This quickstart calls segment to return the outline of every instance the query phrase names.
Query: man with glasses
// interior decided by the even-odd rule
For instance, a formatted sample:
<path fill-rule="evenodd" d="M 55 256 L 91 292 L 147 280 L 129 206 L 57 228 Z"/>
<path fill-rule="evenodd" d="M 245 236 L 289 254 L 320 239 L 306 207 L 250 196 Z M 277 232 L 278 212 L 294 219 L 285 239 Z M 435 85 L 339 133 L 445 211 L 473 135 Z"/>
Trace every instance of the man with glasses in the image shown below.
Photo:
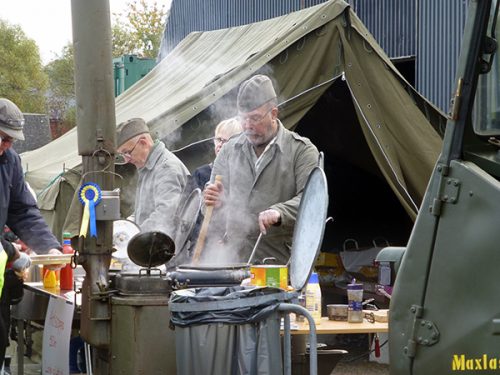
<path fill-rule="evenodd" d="M 237 98 L 239 121 L 243 129 L 243 134 L 228 141 L 215 159 L 211 180 L 217 175 L 222 176 L 222 182 L 211 183 L 205 188 L 204 201 L 206 206 L 214 206 L 214 220 L 225 222 L 225 238 L 230 252 L 224 255 L 228 261 L 247 261 L 260 232 L 265 234 L 257 249 L 255 260 L 273 256 L 280 264 L 285 264 L 289 259 L 294 226 L 297 212 L 304 187 L 311 170 L 317 165 L 319 154 L 317 149 L 308 139 L 286 129 L 278 118 L 277 98 L 271 79 L 264 75 L 256 75 L 241 84 Z"/>
<path fill-rule="evenodd" d="M 175 232 L 175 214 L 181 199 L 183 191 L 189 179 L 189 172 L 182 162 L 172 153 L 167 149 L 164 143 L 158 140 L 153 140 L 148 127 L 144 120 L 140 118 L 133 118 L 119 125 L 117 137 L 117 150 L 127 163 L 134 164 L 138 171 L 138 178 L 136 191 L 134 219 L 143 232 L 150 231 L 160 231 L 172 237 Z"/>
<path fill-rule="evenodd" d="M 230 138 L 242 132 L 242 128 L 237 118 L 232 118 L 221 121 L 216 127 L 214 137 L 214 148 L 215 156 L 217 156 L 223 145 L 228 142 Z M 209 181 L 213 165 L 213 163 L 202 165 L 193 172 L 193 179 L 196 184 L 196 187 L 198 187 L 203 191 L 206 184 Z"/>
<path fill-rule="evenodd" d="M 61 246 L 48 227 L 40 213 L 34 198 L 25 182 L 19 155 L 11 148 L 14 140 L 24 140 L 23 130 L 24 122 L 23 114 L 15 104 L 8 99 L 0 98 L 0 229 L 3 233 L 5 225 L 33 250 L 38 253 L 60 254 Z M 12 268 L 16 270 L 26 269 L 31 263 L 28 256 L 24 253 L 20 253 L 18 248 L 13 244 L 0 237 L 0 291 L 4 285 L 4 272 L 7 260 L 14 261 Z M 3 363 L 6 349 L 8 343 L 8 334 L 5 321 L 0 318 L 0 367 Z"/>

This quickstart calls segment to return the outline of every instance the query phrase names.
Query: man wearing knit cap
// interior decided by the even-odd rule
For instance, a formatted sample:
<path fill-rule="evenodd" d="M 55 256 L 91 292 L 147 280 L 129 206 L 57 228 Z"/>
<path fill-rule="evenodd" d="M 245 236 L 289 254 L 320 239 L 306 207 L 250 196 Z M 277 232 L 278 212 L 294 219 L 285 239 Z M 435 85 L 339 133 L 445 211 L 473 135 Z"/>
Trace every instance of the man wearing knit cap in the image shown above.
<path fill-rule="evenodd" d="M 233 253 L 233 258 L 225 258 L 230 261 L 247 261 L 260 231 L 265 235 L 259 245 L 254 259 L 262 259 L 266 257 L 275 257 L 280 264 L 285 264 L 289 259 L 294 226 L 302 192 L 310 172 L 317 165 L 319 154 L 316 148 L 308 139 L 286 129 L 278 118 L 277 96 L 270 77 L 263 75 L 256 75 L 241 84 L 237 98 L 239 117 L 244 133 L 231 139 L 221 150 L 214 162 L 211 182 L 217 174 L 222 176 L 222 182 L 210 183 L 204 191 L 205 206 L 215 206 L 214 220 L 225 222 L 227 245 Z"/>
<path fill-rule="evenodd" d="M 175 232 L 175 213 L 179 205 L 182 193 L 188 181 L 189 172 L 182 162 L 172 153 L 167 149 L 164 143 L 158 140 L 153 140 L 148 127 L 144 120 L 140 118 L 133 118 L 119 125 L 117 137 L 117 150 L 127 162 L 135 165 L 138 171 L 138 177 L 136 193 L 134 219 L 143 232 L 150 231 L 160 231 L 174 238 Z"/>
<path fill-rule="evenodd" d="M 39 254 L 60 254 L 61 246 L 50 230 L 40 213 L 34 197 L 30 192 L 24 178 L 20 157 L 11 147 L 15 140 L 24 140 L 23 130 L 24 120 L 23 114 L 13 102 L 4 98 L 0 98 L 0 231 L 3 232 L 5 225 L 26 244 Z M 13 261 L 12 269 L 20 271 L 29 267 L 31 263 L 29 256 L 19 251 L 18 245 L 6 241 L 0 234 L 0 295 L 4 285 L 4 272 L 7 261 Z M 8 322 L 0 317 L 0 368 L 3 364 L 6 348 L 8 344 Z"/>

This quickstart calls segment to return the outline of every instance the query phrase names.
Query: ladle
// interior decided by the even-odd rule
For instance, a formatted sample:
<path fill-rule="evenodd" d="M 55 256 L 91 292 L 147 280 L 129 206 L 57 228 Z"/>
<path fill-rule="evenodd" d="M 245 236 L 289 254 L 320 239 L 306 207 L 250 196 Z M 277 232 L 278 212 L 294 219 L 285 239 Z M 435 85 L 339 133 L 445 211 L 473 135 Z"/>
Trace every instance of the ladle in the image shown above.
<path fill-rule="evenodd" d="M 257 248 L 260 243 L 261 239 L 263 235 L 263 234 L 261 231 L 256 242 L 254 246 L 248 261 L 247 264 L 247 265 L 251 265 L 251 263 L 255 254 Z"/>

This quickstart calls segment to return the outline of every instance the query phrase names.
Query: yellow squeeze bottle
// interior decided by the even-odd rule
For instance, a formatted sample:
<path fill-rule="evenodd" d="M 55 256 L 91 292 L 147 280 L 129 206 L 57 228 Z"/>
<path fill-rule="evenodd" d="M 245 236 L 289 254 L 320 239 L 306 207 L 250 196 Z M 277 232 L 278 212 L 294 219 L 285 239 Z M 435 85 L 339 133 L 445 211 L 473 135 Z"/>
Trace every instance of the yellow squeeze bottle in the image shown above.
<path fill-rule="evenodd" d="M 46 288 L 55 288 L 57 284 L 57 277 L 55 271 L 53 270 L 47 269 L 44 275 L 43 282 L 43 286 Z"/>

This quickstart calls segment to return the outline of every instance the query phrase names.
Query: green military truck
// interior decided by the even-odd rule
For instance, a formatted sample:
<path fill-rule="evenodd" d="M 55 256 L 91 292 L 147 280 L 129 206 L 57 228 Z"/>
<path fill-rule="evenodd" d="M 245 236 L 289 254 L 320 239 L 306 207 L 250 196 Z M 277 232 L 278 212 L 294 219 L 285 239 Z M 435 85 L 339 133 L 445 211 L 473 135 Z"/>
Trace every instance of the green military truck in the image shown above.
<path fill-rule="evenodd" d="M 497 36 L 500 31 L 498 15 L 499 2 L 490 0 L 470 0 L 468 15 L 457 73 L 456 84 L 441 154 L 435 167 L 407 247 L 403 249 L 384 249 L 377 259 L 382 261 L 392 258 L 398 271 L 390 304 L 390 320 L 389 349 L 391 374 L 434 375 L 462 373 L 500 373 L 500 221 L 500 63 L 497 52 Z"/>

